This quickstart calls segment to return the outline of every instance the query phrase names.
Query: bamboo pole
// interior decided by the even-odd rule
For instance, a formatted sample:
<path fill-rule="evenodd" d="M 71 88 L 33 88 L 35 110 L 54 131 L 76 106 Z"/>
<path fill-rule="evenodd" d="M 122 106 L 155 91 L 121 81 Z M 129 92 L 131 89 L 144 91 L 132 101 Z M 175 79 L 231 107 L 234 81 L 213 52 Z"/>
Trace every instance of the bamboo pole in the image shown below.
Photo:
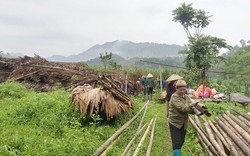
<path fill-rule="evenodd" d="M 139 131 L 136 132 L 134 136 L 128 144 L 123 152 L 121 156 L 126 156 L 129 152 L 131 148 L 133 143 L 135 140 L 146 126 L 147 124 L 148 123 L 145 124 L 141 127 Z"/>
<path fill-rule="evenodd" d="M 230 122 L 231 126 L 235 128 L 242 137 L 243 135 L 243 137 L 250 145 L 250 135 L 242 128 L 235 122 L 225 114 L 223 114 L 223 116 L 228 122 L 229 124 Z"/>
<path fill-rule="evenodd" d="M 195 117 L 195 121 L 197 125 L 204 134 L 207 138 L 208 136 L 206 132 L 205 132 L 201 124 L 198 116 L 196 114 Z M 203 116 L 202 115 L 202 117 L 203 117 Z"/>
<path fill-rule="evenodd" d="M 250 128 L 250 122 L 242 116 L 240 115 L 237 117 L 243 122 Z"/>
<path fill-rule="evenodd" d="M 160 81 L 161 93 L 163 92 L 162 80 L 162 76 L 161 65 L 159 65 L 160 77 Z"/>
<path fill-rule="evenodd" d="M 228 144 L 225 139 L 215 126 L 211 121 L 207 121 L 209 122 L 209 124 L 215 133 L 217 137 L 218 135 L 218 137 L 229 151 L 230 151 L 230 148 Z"/>
<path fill-rule="evenodd" d="M 232 154 L 232 156 L 239 156 L 239 153 L 237 151 L 239 150 L 236 150 L 236 148 L 233 143 L 228 136 L 219 126 L 220 125 L 215 125 L 215 126 L 224 138 L 228 144 L 229 148 L 230 154 Z"/>
<path fill-rule="evenodd" d="M 226 156 L 226 154 L 220 147 L 220 146 L 216 141 L 211 128 L 209 125 L 209 124 L 206 120 L 204 124 L 205 126 L 205 128 L 209 137 L 208 137 L 211 142 L 217 151 L 220 156 Z"/>
<path fill-rule="evenodd" d="M 238 111 L 239 110 L 231 109 L 240 115 L 242 116 L 249 121 L 250 121 L 250 115 L 244 114 Z"/>
<path fill-rule="evenodd" d="M 121 136 L 121 133 L 131 125 L 143 110 L 144 109 L 146 105 L 144 105 L 133 118 L 132 118 L 127 122 L 120 128 L 108 139 L 93 153 L 93 156 L 100 156 L 107 147 L 108 149 L 108 147 L 113 141 L 117 139 L 120 134 Z"/>
<path fill-rule="evenodd" d="M 247 132 L 248 132 L 249 135 L 250 133 L 250 128 L 243 122 L 233 115 L 231 113 L 227 112 L 225 113 L 236 123 L 243 129 Z"/>
<path fill-rule="evenodd" d="M 199 133 L 197 133 L 198 135 L 197 136 L 198 138 L 200 143 L 208 156 L 214 156 L 207 145 L 205 144 Z"/>
<path fill-rule="evenodd" d="M 141 131 L 141 127 L 146 113 L 148 107 L 149 101 L 147 101 L 145 105 L 146 105 L 144 111 L 143 115 L 140 122 L 137 130 L 135 134 L 135 137 L 131 140 L 130 141 L 127 145 L 123 152 L 122 156 L 125 156 L 128 152 L 128 150 L 129 152 L 135 139 L 137 138 Z"/>
<path fill-rule="evenodd" d="M 137 131 L 139 131 L 140 130 L 143 123 L 143 121 L 145 117 L 149 103 L 149 100 L 148 100 L 145 105 L 146 105 L 145 110 L 144 108 L 144 112 L 139 124 Z"/>
<path fill-rule="evenodd" d="M 202 140 L 200 141 L 204 141 L 207 146 L 209 150 L 211 150 L 212 153 L 216 155 L 218 155 L 215 149 L 211 143 L 210 142 L 205 135 L 199 128 L 195 123 L 193 119 L 190 117 L 189 118 L 189 119 L 194 128 L 195 128 L 200 135 Z"/>
<path fill-rule="evenodd" d="M 222 142 L 218 136 L 218 135 L 215 134 L 217 133 L 213 133 L 216 141 L 219 145 L 223 152 L 224 151 L 226 154 L 226 151 Z M 210 125 L 210 127 L 211 127 L 211 126 Z"/>
<path fill-rule="evenodd" d="M 237 137 L 243 142 L 244 142 L 244 144 L 248 145 L 248 143 L 244 138 L 244 137 L 239 134 L 239 133 L 227 120 L 221 116 L 222 117 L 218 117 L 222 120 L 221 121 L 225 122 L 223 123 L 226 124 L 230 130 L 231 131 L 235 134 L 236 134 Z"/>
<path fill-rule="evenodd" d="M 244 142 L 239 139 L 241 138 L 238 138 L 236 134 L 231 131 L 229 131 L 229 127 L 225 124 L 217 117 L 215 119 L 217 122 L 225 132 L 229 135 L 242 150 L 244 154 L 249 155 L 250 153 L 250 148 L 248 148 L 248 147 Z"/>
<path fill-rule="evenodd" d="M 146 156 L 150 156 L 151 154 L 153 143 L 154 138 L 155 128 L 157 118 L 157 114 L 154 120 L 151 132 L 149 144 L 147 149 Z"/>
<path fill-rule="evenodd" d="M 137 156 L 140 149 L 142 145 L 142 144 L 144 141 L 149 131 L 154 119 L 151 119 L 151 120 L 145 132 L 137 146 L 135 151 L 133 155 L 133 156 Z"/>

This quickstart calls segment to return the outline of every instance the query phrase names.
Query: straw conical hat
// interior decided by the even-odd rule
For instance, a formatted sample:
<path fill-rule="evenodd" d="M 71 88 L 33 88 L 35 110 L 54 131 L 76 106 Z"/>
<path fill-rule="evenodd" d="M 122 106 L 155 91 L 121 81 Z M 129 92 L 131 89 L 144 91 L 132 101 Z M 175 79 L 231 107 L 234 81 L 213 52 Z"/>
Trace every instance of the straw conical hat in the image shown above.
<path fill-rule="evenodd" d="M 150 72 L 147 76 L 147 78 L 153 78 L 153 76 Z"/>
<path fill-rule="evenodd" d="M 165 81 L 169 82 L 179 80 L 184 78 L 176 74 L 173 74 Z"/>

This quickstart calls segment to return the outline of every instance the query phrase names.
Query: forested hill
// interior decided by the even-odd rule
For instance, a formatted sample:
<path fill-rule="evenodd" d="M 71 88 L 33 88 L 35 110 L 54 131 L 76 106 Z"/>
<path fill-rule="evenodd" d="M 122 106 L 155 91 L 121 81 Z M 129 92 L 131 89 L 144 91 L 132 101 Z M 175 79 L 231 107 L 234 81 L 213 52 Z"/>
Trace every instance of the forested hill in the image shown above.
<path fill-rule="evenodd" d="M 165 57 L 174 57 L 178 56 L 178 52 L 183 48 L 179 45 L 171 44 L 165 44 L 153 43 L 149 42 L 137 43 L 129 41 L 125 41 L 123 40 L 121 41 L 117 40 L 112 42 L 107 42 L 103 44 L 99 45 L 99 44 L 95 45 L 87 50 L 79 54 L 71 55 L 67 57 L 66 57 L 59 55 L 55 55 L 48 58 L 46 59 L 53 61 L 74 62 L 87 61 L 91 59 L 96 59 L 94 58 L 99 57 L 100 53 L 102 53 L 106 51 L 109 52 L 113 52 L 111 53 L 116 54 L 126 59 L 130 59 L 136 57 L 156 57 L 160 58 Z"/>
<path fill-rule="evenodd" d="M 159 68 L 159 66 L 158 65 L 142 62 L 143 61 L 148 61 L 153 62 L 170 65 L 175 66 L 184 66 L 183 60 L 184 62 L 184 56 L 170 57 L 156 58 L 158 57 L 143 58 L 145 57 L 136 57 L 129 59 L 125 59 L 118 55 L 114 54 L 112 56 L 114 61 L 123 66 L 136 67 L 150 68 L 153 69 Z M 103 66 L 103 63 L 102 63 L 100 58 L 98 57 L 85 62 L 91 66 Z"/>
<path fill-rule="evenodd" d="M 225 62 L 225 65 L 222 67 L 223 71 L 230 72 L 246 74 L 250 74 L 250 45 L 246 45 L 248 46 L 244 46 L 240 48 L 239 48 L 232 53 L 228 56 Z"/>

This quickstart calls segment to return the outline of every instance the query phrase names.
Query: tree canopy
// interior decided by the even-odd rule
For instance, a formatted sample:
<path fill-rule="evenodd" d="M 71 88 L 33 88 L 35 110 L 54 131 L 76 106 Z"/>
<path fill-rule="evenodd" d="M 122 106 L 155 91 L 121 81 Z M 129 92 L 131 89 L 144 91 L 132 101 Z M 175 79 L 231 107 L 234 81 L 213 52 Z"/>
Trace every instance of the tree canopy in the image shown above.
<path fill-rule="evenodd" d="M 209 13 L 204 10 L 198 9 L 194 9 L 192 5 L 192 2 L 191 4 L 187 4 L 183 3 L 183 4 L 174 10 L 173 11 L 173 21 L 178 22 L 183 26 L 185 32 L 186 32 L 188 39 L 188 44 L 184 46 L 186 47 L 179 53 L 185 54 L 186 55 L 185 62 L 186 66 L 191 69 L 192 68 L 207 70 L 217 63 L 222 59 L 219 55 L 219 51 L 221 48 L 225 48 L 230 49 L 230 47 L 226 42 L 225 40 L 217 37 L 209 36 L 211 35 L 206 35 L 202 33 L 203 28 L 206 28 L 209 24 L 211 22 L 210 18 L 212 17 Z"/>

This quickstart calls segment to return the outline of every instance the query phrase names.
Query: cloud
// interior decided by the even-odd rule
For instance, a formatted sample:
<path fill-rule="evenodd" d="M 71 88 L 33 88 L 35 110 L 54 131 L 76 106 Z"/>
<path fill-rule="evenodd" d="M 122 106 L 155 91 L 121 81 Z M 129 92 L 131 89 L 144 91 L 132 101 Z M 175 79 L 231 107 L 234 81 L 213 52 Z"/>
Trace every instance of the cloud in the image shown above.
<path fill-rule="evenodd" d="M 7 52 L 22 52 L 29 55 L 36 53 L 42 56 L 48 56 L 54 54 L 68 55 L 82 52 L 95 44 L 100 44 L 107 41 L 120 40 L 129 40 L 137 42 L 142 42 L 147 41 L 151 42 L 184 44 L 187 40 L 181 25 L 172 21 L 172 10 L 179 6 L 184 1 L 178 0 L 174 1 L 166 0 L 107 0 L 103 1 L 99 0 L 44 0 L 40 1 L 36 0 L 14 0 L 8 1 L 4 0 L 0 0 L 0 50 Z M 215 1 L 207 0 L 187 0 L 188 3 L 193 2 L 194 7 L 204 9 L 208 11 L 213 15 L 211 25 L 204 31 L 210 34 L 224 38 L 232 45 L 237 44 L 240 39 L 250 39 L 250 21 L 248 20 L 250 12 L 250 2 L 247 0 L 236 1 L 232 0 L 219 0 Z"/>

